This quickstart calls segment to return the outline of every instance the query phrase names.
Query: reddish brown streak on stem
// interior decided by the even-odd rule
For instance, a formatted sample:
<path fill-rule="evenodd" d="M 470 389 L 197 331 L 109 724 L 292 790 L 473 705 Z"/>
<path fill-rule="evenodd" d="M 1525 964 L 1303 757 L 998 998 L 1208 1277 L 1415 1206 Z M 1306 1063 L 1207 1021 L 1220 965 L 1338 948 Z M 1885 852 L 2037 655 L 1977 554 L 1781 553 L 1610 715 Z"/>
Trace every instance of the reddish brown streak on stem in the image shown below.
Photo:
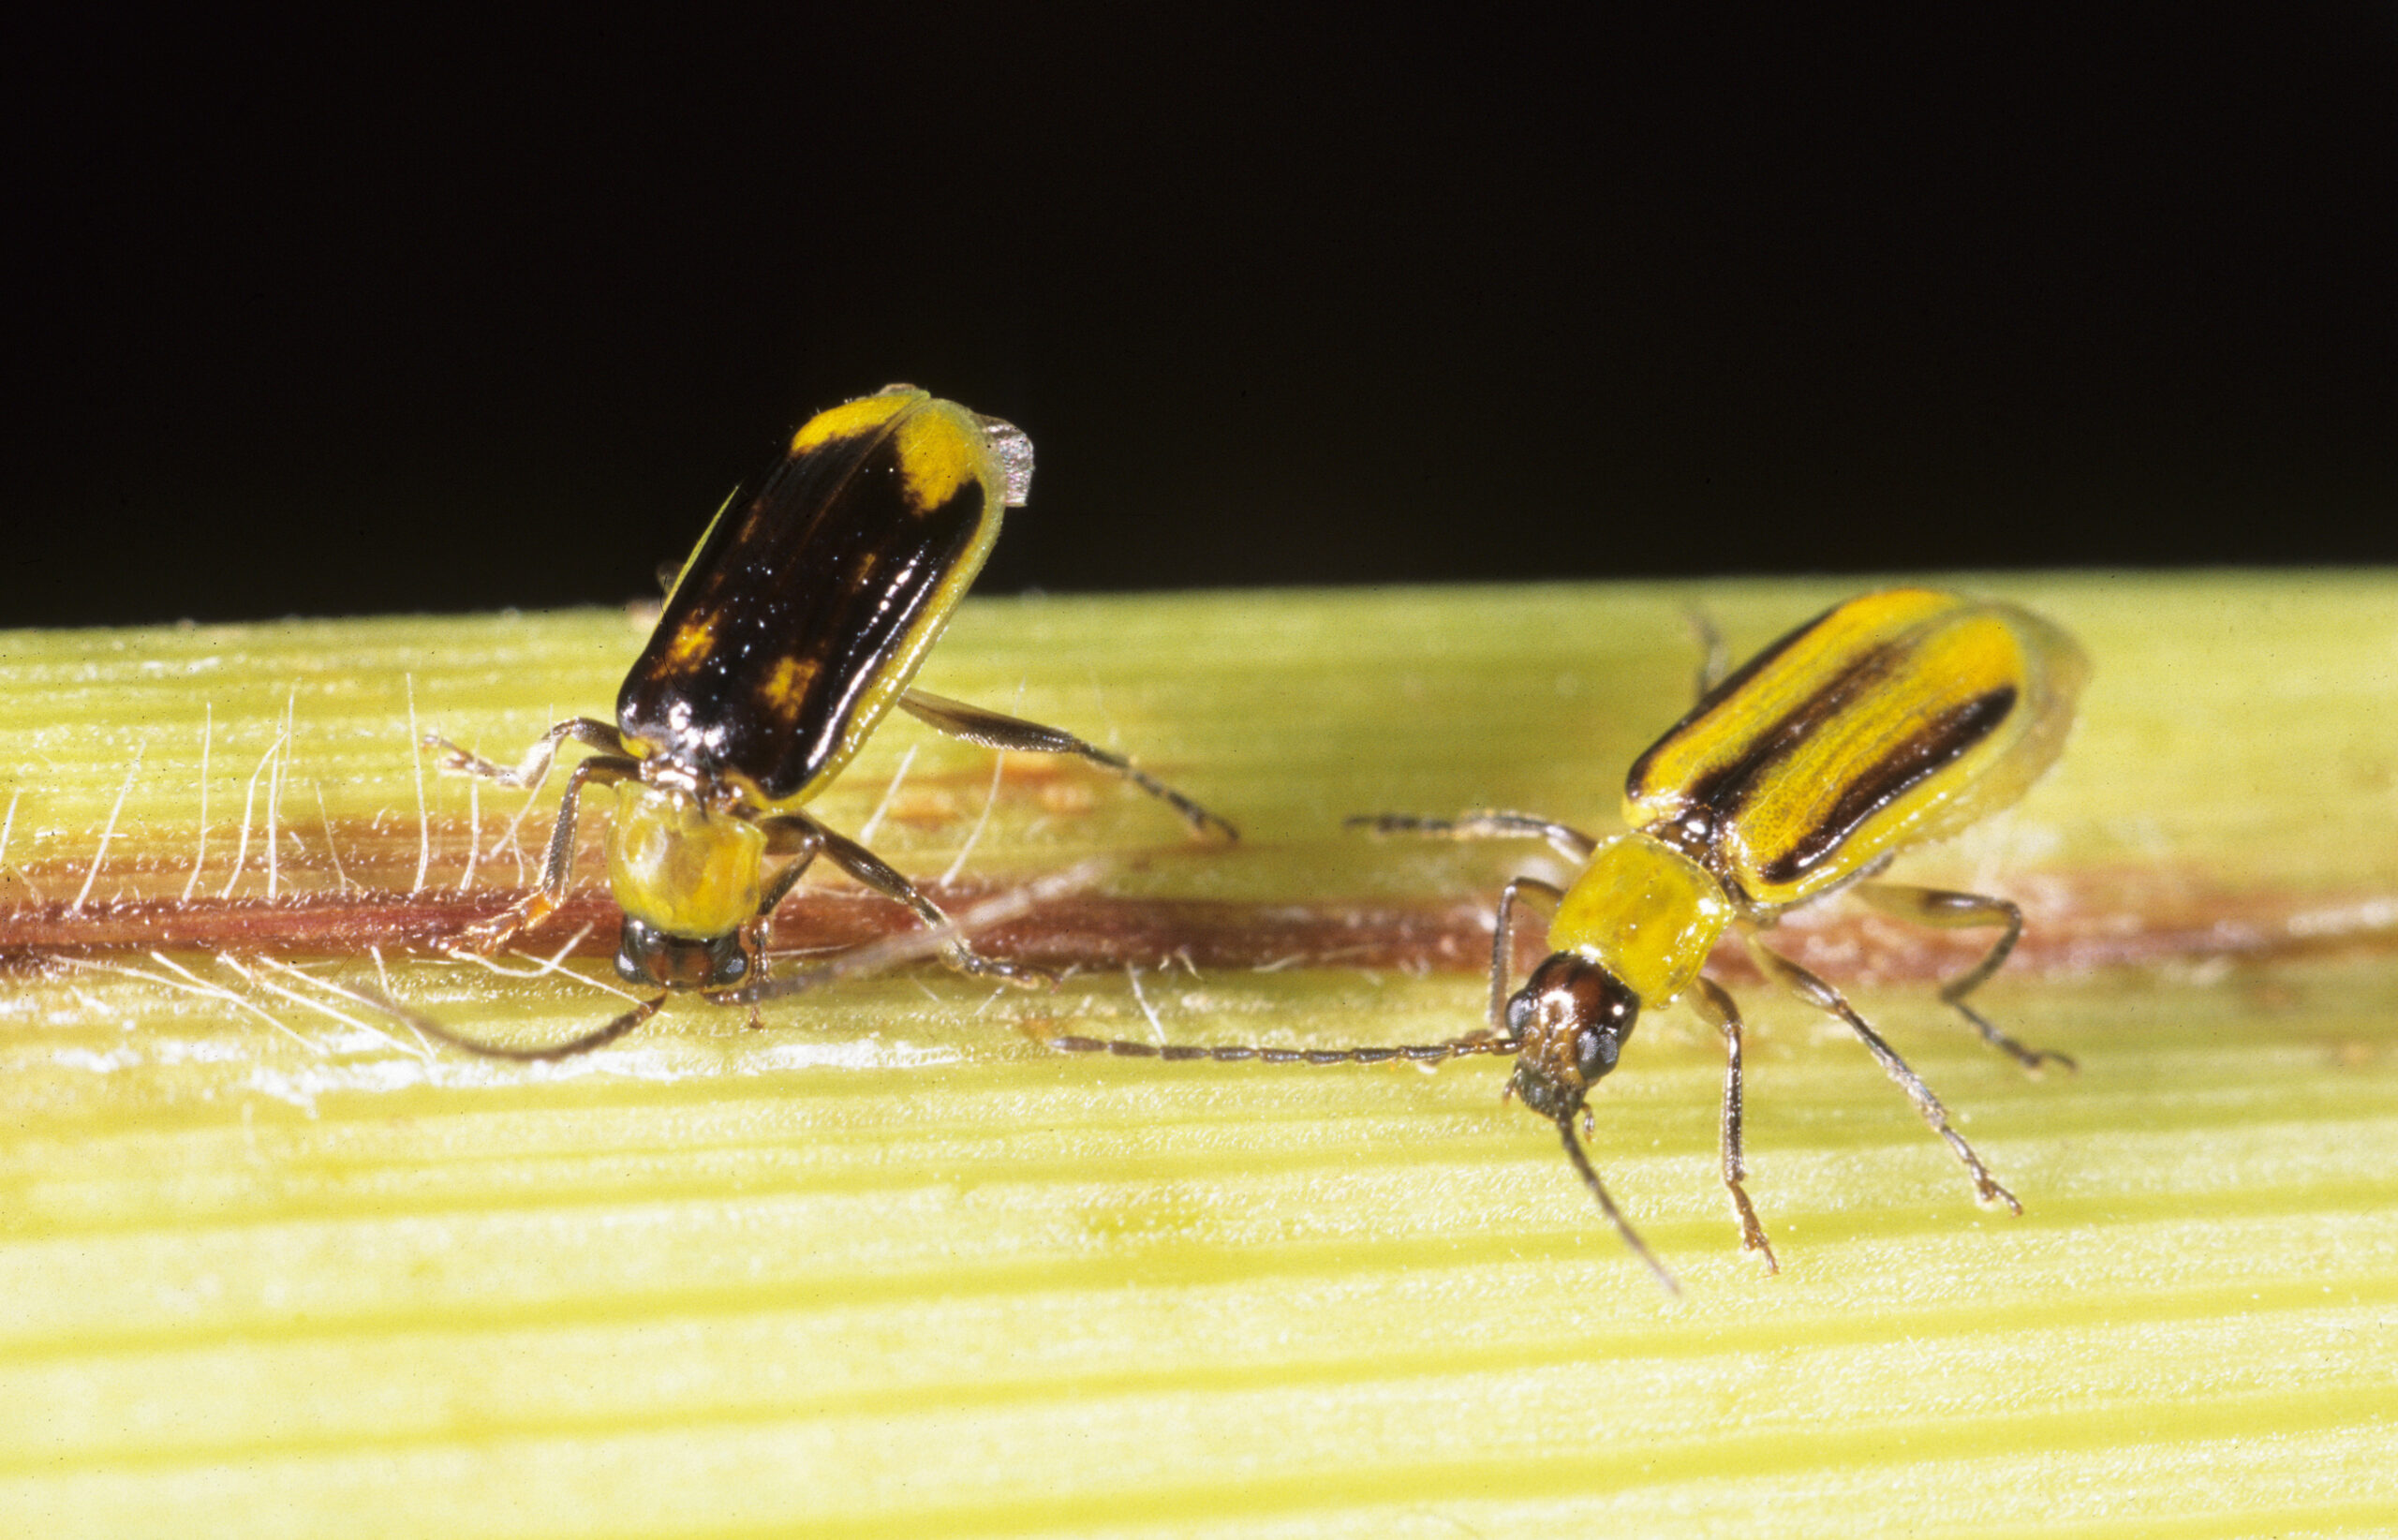
<path fill-rule="evenodd" d="M 1315 967 L 1470 973 L 1488 968 L 1490 911 L 1480 900 L 1272 904 L 1081 895 L 1045 901 L 1034 912 L 979 933 L 977 946 L 993 954 L 1059 969 L 1149 968 L 1181 958 L 1199 968 Z M 2374 894 L 2310 895 L 2213 890 L 2141 872 L 2042 878 L 2027 884 L 2028 930 L 2008 967 L 2013 974 L 2052 974 L 2213 958 L 2260 959 L 2336 951 L 2384 950 L 2398 942 L 2398 902 Z M 26 904 L 0 911 L 0 958 L 21 967 L 49 956 L 152 951 L 266 952 L 289 955 L 363 955 L 368 949 L 444 950 L 518 895 L 495 888 L 466 895 L 359 890 L 275 900 L 143 898 L 86 905 Z M 1930 979 L 1968 967 L 1990 938 L 1975 933 L 1930 933 L 1838 903 L 1797 915 L 1776 930 L 1777 944 L 1805 965 L 1857 983 Z M 907 932 L 914 923 L 894 906 L 865 895 L 796 895 L 777 913 L 775 952 L 831 952 Z M 604 895 L 578 894 L 516 949 L 546 954 L 584 929 L 575 955 L 604 957 L 613 950 L 619 911 Z M 956 911 L 999 890 L 980 886 L 932 889 L 935 899 Z M 1737 978 L 1749 966 L 1736 946 L 1718 951 L 1716 969 Z"/>

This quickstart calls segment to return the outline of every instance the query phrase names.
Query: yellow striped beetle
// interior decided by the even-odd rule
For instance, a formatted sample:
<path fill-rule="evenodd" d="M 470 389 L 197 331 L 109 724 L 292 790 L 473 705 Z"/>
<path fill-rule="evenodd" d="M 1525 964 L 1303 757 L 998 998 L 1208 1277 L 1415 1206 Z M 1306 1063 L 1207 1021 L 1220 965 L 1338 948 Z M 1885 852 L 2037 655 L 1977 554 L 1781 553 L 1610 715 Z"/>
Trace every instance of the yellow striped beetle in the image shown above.
<path fill-rule="evenodd" d="M 2000 927 L 1986 955 L 1940 992 L 1989 1043 L 2033 1069 L 2053 1059 L 2015 1043 L 1965 1001 L 2003 964 L 2021 932 L 2021 912 L 2005 898 L 1870 881 L 1903 849 L 1950 835 L 2019 799 L 2061 750 L 2088 666 L 2079 646 L 2057 627 L 2020 608 L 1915 588 L 1853 598 L 1792 631 L 1721 683 L 1703 679 L 1699 703 L 1631 766 L 1622 808 L 1630 832 L 1605 843 L 1560 823 L 1516 812 L 1474 812 L 1451 821 L 1384 815 L 1350 821 L 1379 831 L 1459 838 L 1543 838 L 1581 870 L 1567 889 L 1520 876 L 1502 889 L 1494 928 L 1488 1031 L 1436 1045 L 1305 1051 L 1154 1046 L 1079 1038 L 1055 1040 L 1063 1048 L 1130 1055 L 1330 1063 L 1505 1054 L 1517 1058 L 1506 1092 L 1557 1126 L 1575 1169 L 1633 1250 L 1670 1289 L 1674 1283 L 1613 1203 L 1576 1136 L 1576 1118 L 1590 1132 L 1589 1091 L 1617 1062 L 1640 1012 L 1685 1000 L 1723 1035 L 1728 1052 L 1722 1117 L 1723 1176 L 1745 1248 L 1776 1261 L 1743 1186 L 1740 1016 L 1731 996 L 1701 971 L 1726 927 L 1738 927 L 1765 976 L 1848 1025 L 1969 1170 L 1978 1198 L 2021 1208 L 1954 1128 L 1935 1095 L 1832 985 L 1773 950 L 1759 936 L 1784 912 L 1848 886 L 1877 909 L 1937 927 Z M 1521 908 L 1548 908 L 1547 957 L 1512 995 L 1507 988 Z"/>
<path fill-rule="evenodd" d="M 1004 508 L 1024 503 L 1033 467 L 1030 441 L 1015 427 L 897 384 L 822 413 L 804 424 L 753 497 L 727 501 L 674 579 L 654 633 L 620 688 L 615 722 L 577 718 L 554 725 L 514 768 L 428 735 L 444 766 L 519 788 L 539 786 L 568 738 L 600 751 L 574 765 L 553 829 L 540 884 L 474 937 L 491 948 L 555 911 L 568 887 L 580 792 L 594 782 L 619 788 L 607 850 L 611 885 L 625 914 L 615 966 L 622 977 L 662 992 L 589 1033 L 545 1048 L 513 1049 L 477 1043 L 419 1020 L 447 1041 L 496 1057 L 549 1060 L 592 1050 L 639 1027 L 676 990 L 700 990 L 719 1002 L 748 1005 L 808 985 L 821 974 L 762 978 L 760 942 L 769 916 L 820 853 L 865 886 L 910 909 L 928 926 L 946 927 L 943 913 L 898 871 L 802 809 L 836 777 L 894 705 L 939 731 L 988 748 L 1077 755 L 1170 804 L 1194 829 L 1236 837 L 1231 825 L 1119 758 L 1063 732 L 910 689 L 910 682 L 994 545 Z M 981 955 L 953 933 L 940 952 L 958 970 L 1028 985 L 1049 982 L 1045 971 Z M 770 880 L 764 865 L 772 855 L 791 858 Z"/>

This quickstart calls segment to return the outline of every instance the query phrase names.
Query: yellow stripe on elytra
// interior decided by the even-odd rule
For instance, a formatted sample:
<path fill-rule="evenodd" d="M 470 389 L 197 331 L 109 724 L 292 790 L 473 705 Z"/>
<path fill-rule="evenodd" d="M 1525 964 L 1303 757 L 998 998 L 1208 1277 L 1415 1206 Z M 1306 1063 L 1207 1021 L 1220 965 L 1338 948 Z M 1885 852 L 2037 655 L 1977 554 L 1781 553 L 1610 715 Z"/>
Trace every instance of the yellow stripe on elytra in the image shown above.
<path fill-rule="evenodd" d="M 1646 752 L 1636 766 L 1637 783 L 1627 786 L 1626 819 L 1636 827 L 1650 821 L 1661 810 L 1644 806 L 1651 795 L 1669 801 L 1713 772 L 1739 763 L 1758 748 L 1760 738 L 1808 704 L 1849 663 L 1902 637 L 1938 615 L 1965 606 L 1957 596 L 1923 590 L 1902 589 L 1867 596 L 1831 610 L 1706 715 L 1673 731 Z"/>
<path fill-rule="evenodd" d="M 930 409 L 911 415 L 899 424 L 896 436 L 899 463 L 910 504 L 920 513 L 944 506 L 970 482 L 984 479 L 990 453 L 982 430 L 962 412 L 945 403 L 934 403 Z"/>
<path fill-rule="evenodd" d="M 890 391 L 836 407 L 810 419 L 792 438 L 792 452 L 802 453 L 839 440 L 888 431 L 896 435 L 894 449 L 909 505 L 919 513 L 945 505 L 970 483 L 980 481 L 995 490 L 1004 481 L 994 465 L 984 430 L 969 412 L 920 391 Z"/>
<path fill-rule="evenodd" d="M 790 446 L 794 456 L 840 439 L 872 434 L 931 399 L 928 392 L 918 391 L 891 391 L 853 400 L 816 414 L 798 429 Z"/>
<path fill-rule="evenodd" d="M 1978 764 L 2003 756 L 2031 715 L 2026 702 L 2005 726 L 1968 749 L 1965 758 L 1925 777 L 1874 810 L 1846 835 L 1829 868 L 1778 884 L 1765 879 L 1776 863 L 1823 833 L 1842 797 L 1870 779 L 1934 721 L 1995 691 L 2027 689 L 2028 664 L 2012 629 L 1995 614 L 1969 612 L 1931 623 L 1905 646 L 1903 666 L 1879 688 L 1851 700 L 1772 761 L 1752 784 L 1725 841 L 1733 875 L 1761 902 L 1788 902 L 1910 841 L 1914 826 L 1976 781 Z"/>

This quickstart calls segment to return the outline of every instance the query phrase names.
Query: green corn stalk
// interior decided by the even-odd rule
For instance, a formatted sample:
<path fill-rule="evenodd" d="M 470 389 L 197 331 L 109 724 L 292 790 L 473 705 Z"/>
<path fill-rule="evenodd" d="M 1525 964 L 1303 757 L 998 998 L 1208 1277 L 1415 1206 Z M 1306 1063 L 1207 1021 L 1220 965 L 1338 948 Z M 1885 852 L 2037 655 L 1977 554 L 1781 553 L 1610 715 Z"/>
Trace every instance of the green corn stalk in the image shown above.
<path fill-rule="evenodd" d="M 1077 965 L 1054 992 L 1000 991 L 918 965 L 741 1012 L 687 1000 L 600 1055 L 530 1068 L 430 1047 L 368 1001 L 382 991 L 456 1028 L 520 1044 L 564 1038 L 618 1011 L 600 898 L 489 963 L 439 945 L 522 888 L 555 802 L 438 775 L 412 739 L 436 730 L 505 760 L 560 716 L 607 713 L 643 623 L 620 612 L 0 635 L 0 1528 L 18 1533 L 918 1535 L 2365 1534 L 2398 1526 L 2398 600 L 2387 573 L 1947 579 L 2032 605 L 2077 632 L 2097 665 L 2075 740 L 2024 805 L 1894 873 L 2021 897 L 2035 919 L 2023 954 L 1979 999 L 2017 1036 L 2077 1057 L 2080 1072 L 2032 1079 L 1974 1040 L 1926 985 L 1971 947 L 1826 906 L 1798 934 L 1937 1089 L 2027 1212 L 1980 1210 L 1956 1163 L 1844 1032 L 1727 966 L 1750 1018 L 1749 1181 L 1784 1271 L 1742 1257 L 1716 1174 L 1721 1047 L 1682 1012 L 1651 1017 L 1594 1102 L 1593 1159 L 1684 1292 L 1665 1296 L 1592 1208 L 1541 1121 L 1498 1101 L 1504 1063 L 1285 1069 L 1060 1055 L 1049 1035 L 1307 1047 L 1454 1038 L 1482 1019 L 1477 922 L 1511 872 L 1557 872 L 1541 849 L 1376 841 L 1340 827 L 1345 814 L 1516 807 L 1609 833 L 1623 768 L 1688 703 L 1695 607 L 1745 652 L 1851 589 L 1787 582 L 995 600 L 967 605 L 922 682 L 1115 747 L 1242 824 L 1237 848 L 1190 840 L 1164 809 L 1088 768 L 984 753 L 894 720 L 816 809 L 965 903 L 1096 861 L 1082 888 L 986 937 Z M 830 880 L 806 902 L 853 919 L 873 907 Z M 1170 944 L 1204 918 L 1213 952 Z"/>

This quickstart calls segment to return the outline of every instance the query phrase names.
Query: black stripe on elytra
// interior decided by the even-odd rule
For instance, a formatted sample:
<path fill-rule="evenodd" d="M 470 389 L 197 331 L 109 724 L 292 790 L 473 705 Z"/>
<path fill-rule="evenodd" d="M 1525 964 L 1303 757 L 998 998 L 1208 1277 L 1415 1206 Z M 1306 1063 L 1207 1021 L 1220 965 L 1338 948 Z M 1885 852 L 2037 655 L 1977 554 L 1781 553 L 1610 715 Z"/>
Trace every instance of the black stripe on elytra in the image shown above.
<path fill-rule="evenodd" d="M 1846 668 L 1754 737 L 1746 754 L 1695 778 L 1686 791 L 1687 806 L 1670 834 L 1659 834 L 1705 864 L 1720 831 L 1748 802 L 1769 769 L 1825 722 L 1845 709 L 1854 699 L 1879 688 L 1899 667 L 1904 649 L 1896 643 L 1887 643 L 1858 655 Z"/>
<path fill-rule="evenodd" d="M 1969 700 L 1933 718 L 1846 788 L 1825 818 L 1790 849 L 1766 865 L 1760 873 L 1766 881 L 1778 885 L 1793 883 L 1839 848 L 1864 821 L 1990 736 L 2008 718 L 2018 699 L 2017 688 L 2008 684 Z"/>
<path fill-rule="evenodd" d="M 1652 759 L 1659 750 L 1713 710 L 1719 703 L 1746 686 L 1766 666 L 1821 626 L 1841 606 L 1834 606 L 1789 631 L 1746 661 L 1701 697 L 1695 706 L 1634 762 L 1626 776 L 1627 792 L 1637 797 Z"/>

